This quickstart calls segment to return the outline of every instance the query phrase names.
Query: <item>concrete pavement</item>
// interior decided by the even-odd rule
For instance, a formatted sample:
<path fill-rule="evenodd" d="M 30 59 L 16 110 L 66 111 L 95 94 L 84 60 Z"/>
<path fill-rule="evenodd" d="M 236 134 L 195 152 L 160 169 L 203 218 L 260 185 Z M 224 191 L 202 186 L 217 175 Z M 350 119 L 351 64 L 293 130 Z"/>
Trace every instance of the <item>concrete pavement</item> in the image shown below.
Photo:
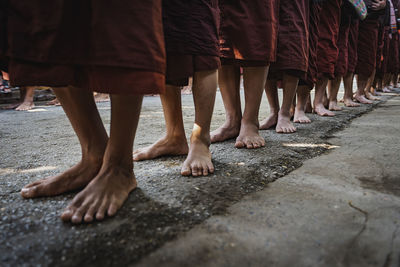
<path fill-rule="evenodd" d="M 139 184 L 117 216 L 99 223 L 78 226 L 62 223 L 58 216 L 74 195 L 73 193 L 51 198 L 25 200 L 20 197 L 19 190 L 24 184 L 65 170 L 80 159 L 79 144 L 61 108 L 40 106 L 30 112 L 0 111 L 1 160 L 0 167 L 0 266 L 26 265 L 53 266 L 83 265 L 88 266 L 111 265 L 172 266 L 399 266 L 399 246 L 400 192 L 399 163 L 400 97 L 384 96 L 382 102 L 351 109 L 347 107 L 334 118 L 322 118 L 312 115 L 313 123 L 309 125 L 298 125 L 298 133 L 291 135 L 276 134 L 273 130 L 262 131 L 268 146 L 252 151 L 234 149 L 232 140 L 211 146 L 217 173 L 208 177 L 186 178 L 178 175 L 184 157 L 169 157 L 136 164 L 135 169 Z M 163 118 L 159 100 L 155 97 L 146 97 L 135 145 L 141 147 L 150 144 L 163 135 Z M 192 96 L 186 95 L 183 99 L 186 128 L 189 135 L 193 120 Z M 223 102 L 218 95 L 212 126 L 213 130 L 224 121 Z M 109 103 L 99 103 L 98 107 L 104 122 L 109 125 Z M 260 116 L 265 118 L 268 108 L 264 98 Z"/>

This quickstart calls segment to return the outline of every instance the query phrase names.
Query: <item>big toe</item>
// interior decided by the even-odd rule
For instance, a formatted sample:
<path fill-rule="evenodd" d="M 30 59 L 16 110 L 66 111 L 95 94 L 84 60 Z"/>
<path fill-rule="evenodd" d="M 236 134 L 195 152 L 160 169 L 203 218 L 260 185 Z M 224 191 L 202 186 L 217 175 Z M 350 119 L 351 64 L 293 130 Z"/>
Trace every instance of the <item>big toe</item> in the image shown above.
<path fill-rule="evenodd" d="M 65 209 L 61 216 L 61 219 L 65 222 L 70 221 L 74 213 L 74 210 L 70 208 L 66 208 L 68 209 Z"/>
<path fill-rule="evenodd" d="M 39 191 L 39 186 L 38 186 L 34 185 L 36 186 L 25 187 L 21 189 L 21 196 L 25 198 L 33 198 L 38 195 Z"/>
<path fill-rule="evenodd" d="M 243 141 L 239 140 L 238 139 L 235 143 L 235 147 L 237 148 L 241 148 L 245 147 L 245 143 Z"/>
<path fill-rule="evenodd" d="M 185 164 L 182 168 L 181 171 L 181 175 L 186 176 L 190 176 L 191 174 L 191 170 L 190 166 L 189 166 Z"/>

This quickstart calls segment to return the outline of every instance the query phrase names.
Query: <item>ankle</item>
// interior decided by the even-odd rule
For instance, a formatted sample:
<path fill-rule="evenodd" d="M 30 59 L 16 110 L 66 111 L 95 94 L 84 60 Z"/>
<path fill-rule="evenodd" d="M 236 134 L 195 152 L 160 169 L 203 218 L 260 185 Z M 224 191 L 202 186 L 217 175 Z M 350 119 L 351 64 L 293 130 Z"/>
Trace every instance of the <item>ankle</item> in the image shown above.
<path fill-rule="evenodd" d="M 209 146 L 211 145 L 211 141 L 210 134 L 192 134 L 192 135 L 190 139 L 190 143 L 193 144 L 206 144 L 204 145 Z"/>

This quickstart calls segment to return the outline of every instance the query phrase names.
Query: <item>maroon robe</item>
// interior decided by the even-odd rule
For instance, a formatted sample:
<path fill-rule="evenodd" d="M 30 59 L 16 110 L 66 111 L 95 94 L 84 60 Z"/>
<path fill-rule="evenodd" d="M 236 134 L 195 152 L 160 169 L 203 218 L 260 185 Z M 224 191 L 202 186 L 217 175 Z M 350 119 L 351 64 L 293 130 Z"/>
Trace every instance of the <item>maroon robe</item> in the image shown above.
<path fill-rule="evenodd" d="M 378 40 L 379 22 L 378 18 L 374 17 L 368 17 L 359 23 L 359 28 L 358 45 L 357 49 L 358 59 L 356 68 L 355 73 L 356 73 L 365 77 L 370 77 L 373 73 L 375 69 L 376 65 L 376 58 L 378 47 Z"/>
<path fill-rule="evenodd" d="M 193 76 L 195 72 L 201 71 L 216 70 L 220 65 L 218 28 L 220 15 L 218 5 L 218 0 L 195 0 L 191 1 L 183 0 L 163 0 L 163 18 L 165 41 L 167 56 L 167 61 L 166 80 L 167 84 L 178 86 L 184 86 L 188 85 L 189 77 Z"/>
<path fill-rule="evenodd" d="M 278 15 L 278 0 L 254 0 L 250 1 L 244 0 L 220 0 L 219 5 L 221 12 L 220 42 L 221 46 L 221 58 L 224 64 L 230 64 L 236 60 L 243 61 L 253 62 L 257 65 L 266 65 L 276 60 L 276 48 L 278 24 L 277 13 Z"/>
<path fill-rule="evenodd" d="M 386 56 L 388 48 L 389 48 L 389 42 L 385 41 L 389 37 L 388 32 L 389 34 L 389 27 L 385 26 L 381 23 L 380 23 L 378 31 L 378 42 L 376 60 L 376 77 L 382 79 L 387 67 L 387 60 L 384 60 L 385 55 Z"/>
<path fill-rule="evenodd" d="M 8 29 L 8 46 L 7 55 L 10 60 L 9 69 L 11 84 L 20 86 L 31 85 L 62 86 L 73 85 L 107 93 L 136 94 L 156 93 L 164 90 L 165 84 L 165 51 L 162 25 L 161 0 L 137 1 L 107 1 L 52 0 L 30 1 L 9 0 L 9 11 L 7 15 Z"/>
<path fill-rule="evenodd" d="M 387 56 L 388 61 L 387 64 L 387 73 L 396 74 L 400 73 L 399 72 L 399 35 L 396 31 L 396 33 L 392 33 L 391 38 L 389 38 L 389 52 Z"/>
<path fill-rule="evenodd" d="M 354 73 L 356 68 L 358 55 L 357 54 L 358 31 L 359 25 L 359 19 L 357 18 L 353 18 L 350 25 L 349 35 L 348 52 L 348 58 L 347 73 Z"/>
<path fill-rule="evenodd" d="M 276 62 L 271 65 L 270 72 L 268 78 L 273 79 L 280 78 L 280 74 L 284 71 L 296 76 L 300 78 L 304 78 L 308 68 L 309 48 L 309 28 L 310 11 L 309 0 L 280 0 L 279 19 L 278 47 L 277 58 Z"/>
<path fill-rule="evenodd" d="M 318 71 L 317 66 L 317 49 L 319 37 L 319 30 L 320 14 L 322 7 L 322 3 L 317 3 L 313 1 L 310 1 L 310 11 L 309 34 L 309 56 L 307 73 L 305 79 L 301 79 L 299 82 L 299 85 L 306 85 L 313 88 L 317 80 L 317 75 Z"/>
<path fill-rule="evenodd" d="M 348 70 L 349 58 L 349 44 L 350 30 L 351 24 L 353 17 L 353 8 L 348 2 L 344 2 L 341 9 L 341 17 L 340 24 L 338 41 L 337 43 L 339 50 L 338 58 L 335 67 L 335 77 L 342 77 L 346 74 Z"/>
<path fill-rule="evenodd" d="M 338 40 L 340 24 L 341 10 L 341 6 L 342 0 L 328 0 L 323 3 L 322 10 L 320 16 L 319 33 L 320 31 L 317 54 L 318 79 L 320 79 L 325 76 L 325 77 L 334 78 L 335 71 L 335 67 L 338 57 L 339 51 L 337 42 Z"/>

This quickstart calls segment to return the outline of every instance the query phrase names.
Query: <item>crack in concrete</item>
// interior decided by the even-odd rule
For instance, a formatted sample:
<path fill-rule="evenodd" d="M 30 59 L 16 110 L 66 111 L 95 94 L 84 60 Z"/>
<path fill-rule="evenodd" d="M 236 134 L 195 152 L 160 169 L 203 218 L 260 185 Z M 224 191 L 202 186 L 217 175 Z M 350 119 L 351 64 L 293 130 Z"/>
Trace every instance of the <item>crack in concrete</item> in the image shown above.
<path fill-rule="evenodd" d="M 396 240 L 397 233 L 400 227 L 398 224 L 397 226 L 393 233 L 392 234 L 390 249 L 390 251 L 386 256 L 385 263 L 384 261 L 383 267 L 388 267 L 390 266 L 392 262 L 393 249 L 394 243 L 395 238 Z"/>
<path fill-rule="evenodd" d="M 364 222 L 362 227 L 358 232 L 353 238 L 347 247 L 346 253 L 344 257 L 343 262 L 345 266 L 349 266 L 351 265 L 349 259 L 351 250 L 355 245 L 355 244 L 360 237 L 366 229 L 369 218 L 369 213 L 366 211 L 354 205 L 353 205 L 351 201 L 349 201 L 348 204 L 351 208 L 356 210 L 364 215 Z"/>

